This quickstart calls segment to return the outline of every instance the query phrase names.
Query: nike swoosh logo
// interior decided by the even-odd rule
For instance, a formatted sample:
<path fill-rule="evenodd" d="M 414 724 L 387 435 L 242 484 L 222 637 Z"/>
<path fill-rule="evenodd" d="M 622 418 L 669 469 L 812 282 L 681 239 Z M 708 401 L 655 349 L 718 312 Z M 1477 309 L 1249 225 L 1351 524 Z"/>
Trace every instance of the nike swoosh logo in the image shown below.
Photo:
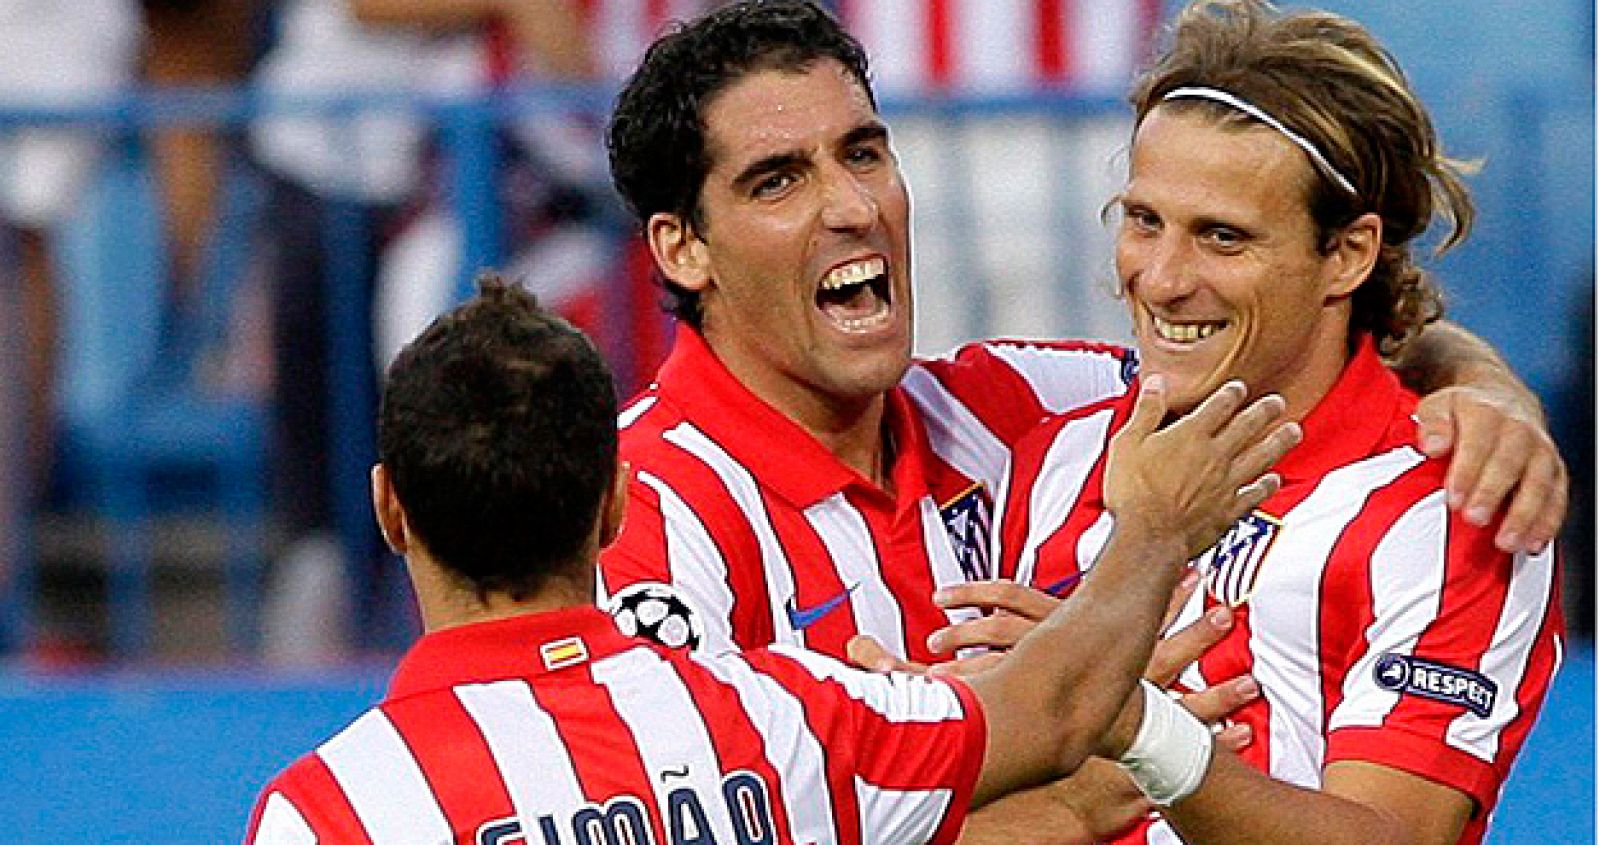
<path fill-rule="evenodd" d="M 860 584 L 849 586 L 838 594 L 814 606 L 803 609 L 798 608 L 793 597 L 789 598 L 785 608 L 792 628 L 798 631 L 806 630 L 844 603 Z"/>

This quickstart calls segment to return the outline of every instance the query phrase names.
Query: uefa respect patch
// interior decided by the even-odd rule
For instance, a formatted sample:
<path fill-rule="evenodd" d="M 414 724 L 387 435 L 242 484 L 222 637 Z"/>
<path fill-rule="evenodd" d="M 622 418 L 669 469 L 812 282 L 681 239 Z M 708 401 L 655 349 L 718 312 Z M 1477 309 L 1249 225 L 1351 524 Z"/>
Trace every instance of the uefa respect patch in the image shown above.
<path fill-rule="evenodd" d="M 1492 712 L 1498 691 L 1496 683 L 1478 672 L 1408 655 L 1389 653 L 1379 658 L 1374 668 L 1374 679 L 1381 688 L 1404 695 L 1415 695 L 1459 706 L 1484 719 Z"/>

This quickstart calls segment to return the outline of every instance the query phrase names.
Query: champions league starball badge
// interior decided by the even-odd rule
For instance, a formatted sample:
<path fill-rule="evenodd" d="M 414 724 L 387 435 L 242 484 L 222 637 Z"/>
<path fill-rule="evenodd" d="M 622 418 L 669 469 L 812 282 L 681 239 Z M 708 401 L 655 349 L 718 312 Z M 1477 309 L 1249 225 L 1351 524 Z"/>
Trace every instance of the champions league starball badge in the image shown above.
<path fill-rule="evenodd" d="M 673 649 L 693 649 L 699 647 L 703 634 L 702 627 L 692 608 L 670 586 L 655 582 L 639 582 L 625 587 L 613 596 L 607 607 L 618 629 L 626 636 L 643 638 Z"/>

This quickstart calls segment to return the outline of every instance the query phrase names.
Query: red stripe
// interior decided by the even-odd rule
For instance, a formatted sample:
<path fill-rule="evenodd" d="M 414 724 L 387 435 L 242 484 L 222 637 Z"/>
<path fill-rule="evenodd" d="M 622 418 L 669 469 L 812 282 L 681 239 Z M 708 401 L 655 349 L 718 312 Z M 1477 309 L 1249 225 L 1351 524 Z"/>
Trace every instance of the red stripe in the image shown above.
<path fill-rule="evenodd" d="M 794 606 L 798 609 L 811 609 L 835 599 L 845 592 L 848 586 L 839 575 L 837 561 L 833 560 L 822 538 L 801 512 L 781 501 L 773 501 L 773 492 L 763 487 L 762 496 L 775 533 L 788 560 L 795 587 Z M 847 599 L 803 631 L 806 648 L 842 658 L 847 642 L 860 630 L 851 601 Z"/>
<path fill-rule="evenodd" d="M 515 810 L 498 768 L 479 728 L 453 695 L 440 693 L 419 696 L 383 706 L 384 712 L 406 743 L 434 794 L 451 826 L 457 832 L 478 830 L 484 823 L 514 815 Z"/>
<path fill-rule="evenodd" d="M 1069 25 L 1065 13 L 1065 0 L 1035 0 L 1035 45 L 1035 65 L 1037 76 L 1036 83 L 1043 85 L 1052 85 L 1060 83 L 1066 78 L 1068 43 L 1065 31 Z"/>
<path fill-rule="evenodd" d="M 1016 443 L 1022 436 L 1035 429 L 1048 412 L 1028 381 L 984 344 L 971 344 L 961 348 L 953 358 L 919 361 L 918 365 L 932 375 L 994 434 L 1007 445 Z M 1116 345 L 1076 341 L 1049 342 L 996 340 L 988 343 L 1001 346 L 1090 353 L 1104 356 L 1108 367 L 1119 366 L 1126 350 Z M 1088 373 L 1094 365 L 1084 363 L 1081 372 Z"/>
<path fill-rule="evenodd" d="M 314 754 L 300 759 L 281 776 L 277 787 L 295 806 L 315 832 L 319 842 L 333 842 L 370 845 L 371 841 L 353 807 L 329 769 L 319 756 Z"/>
<path fill-rule="evenodd" d="M 818 741 L 822 752 L 831 808 L 839 845 L 862 845 L 859 807 L 856 800 L 854 780 L 858 764 L 857 755 L 869 749 L 859 743 L 852 725 L 860 704 L 847 696 L 838 684 L 819 684 L 814 675 L 791 659 L 766 651 L 759 651 L 746 656 L 752 666 L 778 683 L 801 705 L 807 728 Z"/>
<path fill-rule="evenodd" d="M 931 87 L 936 91 L 944 91 L 950 89 L 954 74 L 954 46 L 951 29 L 952 10 L 950 4 L 956 0 L 927 0 L 927 52 L 928 70 Z"/>
<path fill-rule="evenodd" d="M 708 670 L 691 660 L 674 658 L 672 662 L 700 713 L 706 716 L 707 726 L 723 773 L 745 770 L 755 773 L 766 785 L 776 830 L 775 842 L 793 842 L 781 786 L 785 775 L 771 765 L 765 742 L 751 713 L 747 711 L 734 688 L 721 682 Z M 771 749 L 773 756 L 783 760 L 789 749 Z"/>
<path fill-rule="evenodd" d="M 603 804 L 618 796 L 642 797 L 654 794 L 651 776 L 646 770 L 631 729 L 618 712 L 609 689 L 593 680 L 592 665 L 585 665 L 575 673 L 583 682 L 530 684 L 536 704 L 550 715 L 571 760 L 582 794 L 595 804 Z M 656 842 L 666 842 L 665 829 L 656 807 L 646 805 L 645 810 Z"/>

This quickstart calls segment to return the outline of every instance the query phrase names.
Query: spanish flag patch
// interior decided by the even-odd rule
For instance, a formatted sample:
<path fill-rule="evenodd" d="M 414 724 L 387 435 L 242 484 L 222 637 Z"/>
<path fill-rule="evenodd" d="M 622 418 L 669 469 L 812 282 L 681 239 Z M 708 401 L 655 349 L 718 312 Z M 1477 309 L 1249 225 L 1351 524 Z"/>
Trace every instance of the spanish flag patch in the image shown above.
<path fill-rule="evenodd" d="M 582 663 L 588 659 L 587 648 L 580 637 L 569 637 L 545 643 L 540 646 L 540 653 L 546 670 L 552 671 Z"/>

